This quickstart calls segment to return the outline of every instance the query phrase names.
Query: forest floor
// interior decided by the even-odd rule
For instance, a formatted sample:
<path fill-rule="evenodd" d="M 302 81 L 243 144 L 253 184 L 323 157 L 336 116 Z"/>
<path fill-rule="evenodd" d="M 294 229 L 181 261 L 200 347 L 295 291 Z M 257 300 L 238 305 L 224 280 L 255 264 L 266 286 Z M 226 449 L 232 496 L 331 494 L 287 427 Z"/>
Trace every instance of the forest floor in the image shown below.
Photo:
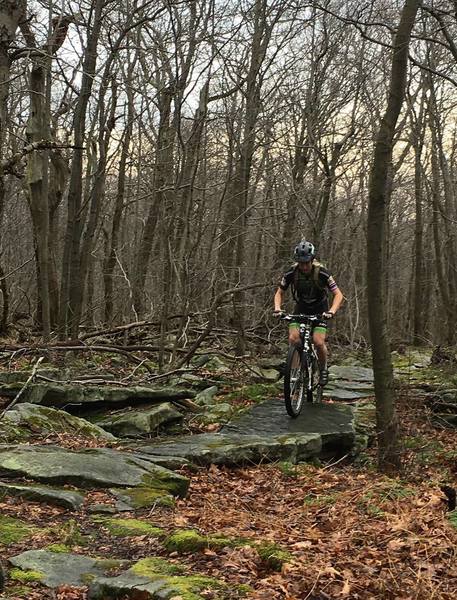
<path fill-rule="evenodd" d="M 396 599 L 435 599 L 450 600 L 457 597 L 457 515 L 442 487 L 456 488 L 457 470 L 457 452 L 454 430 L 435 428 L 424 399 L 404 383 L 399 386 L 398 410 L 401 427 L 403 473 L 392 479 L 376 471 L 376 447 L 372 446 L 351 463 L 303 464 L 276 463 L 235 469 L 212 467 L 183 472 L 192 479 L 188 498 L 178 501 L 174 508 L 157 508 L 130 515 L 166 529 L 187 528 L 209 535 L 213 534 L 270 540 L 291 554 L 279 572 L 268 568 L 255 549 L 248 545 L 235 548 L 205 549 L 178 556 L 165 551 L 156 540 L 144 535 L 117 539 L 106 532 L 106 538 L 86 536 L 88 516 L 83 511 L 75 514 L 62 509 L 13 498 L 0 502 L 0 513 L 45 529 L 32 538 L 0 548 L 4 560 L 30 548 L 44 547 L 58 540 L 82 554 L 133 559 L 149 556 L 162 556 L 186 565 L 191 573 L 205 574 L 224 581 L 235 590 L 240 583 L 252 588 L 246 597 L 261 600 Z M 82 600 L 87 598 L 87 588 L 62 587 L 52 591 L 28 582 L 28 600 Z M 20 598 L 17 582 L 9 582 L 1 598 L 9 599 Z M 97 501 L 104 502 L 104 494 L 99 492 Z"/>

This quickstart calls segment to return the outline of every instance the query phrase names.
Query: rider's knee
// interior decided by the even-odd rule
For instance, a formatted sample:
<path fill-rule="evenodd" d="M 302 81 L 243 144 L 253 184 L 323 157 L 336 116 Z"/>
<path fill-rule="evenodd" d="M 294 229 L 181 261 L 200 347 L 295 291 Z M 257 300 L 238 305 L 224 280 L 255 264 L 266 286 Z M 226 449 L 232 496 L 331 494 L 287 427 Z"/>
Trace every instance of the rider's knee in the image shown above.
<path fill-rule="evenodd" d="M 325 339 L 323 339 L 319 337 L 315 337 L 313 340 L 313 342 L 316 348 L 319 349 L 324 349 L 326 348 Z"/>
<path fill-rule="evenodd" d="M 300 336 L 298 330 L 293 330 L 289 331 L 289 344 L 294 345 L 299 345 L 300 343 Z"/>

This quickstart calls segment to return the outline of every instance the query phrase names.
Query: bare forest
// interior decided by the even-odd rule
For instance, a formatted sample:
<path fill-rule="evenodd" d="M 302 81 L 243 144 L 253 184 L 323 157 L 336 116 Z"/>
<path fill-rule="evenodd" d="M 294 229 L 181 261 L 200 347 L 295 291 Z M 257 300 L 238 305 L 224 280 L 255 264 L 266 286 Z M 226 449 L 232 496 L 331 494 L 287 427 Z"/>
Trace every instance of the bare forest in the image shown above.
<path fill-rule="evenodd" d="M 43 338 L 75 339 L 89 329 L 114 327 L 144 320 L 157 325 L 154 343 L 163 350 L 171 334 L 183 346 L 208 323 L 234 334 L 230 345 L 242 351 L 253 331 L 267 339 L 274 324 L 271 319 L 272 293 L 281 273 L 290 265 L 293 247 L 301 237 L 312 240 L 343 291 L 347 302 L 334 327 L 334 339 L 355 347 L 369 343 L 366 260 L 369 187 L 375 143 L 389 93 L 393 41 L 403 4 L 393 0 L 360 1 L 234 0 L 94 0 L 90 1 L 2 0 L 0 11 L 0 328 L 3 336 L 19 337 L 27 320 Z M 409 47 L 405 95 L 393 133 L 393 150 L 387 173 L 383 242 L 383 281 L 390 337 L 396 343 L 456 342 L 456 149 L 457 17 L 453 1 L 425 1 L 417 11 Z"/>

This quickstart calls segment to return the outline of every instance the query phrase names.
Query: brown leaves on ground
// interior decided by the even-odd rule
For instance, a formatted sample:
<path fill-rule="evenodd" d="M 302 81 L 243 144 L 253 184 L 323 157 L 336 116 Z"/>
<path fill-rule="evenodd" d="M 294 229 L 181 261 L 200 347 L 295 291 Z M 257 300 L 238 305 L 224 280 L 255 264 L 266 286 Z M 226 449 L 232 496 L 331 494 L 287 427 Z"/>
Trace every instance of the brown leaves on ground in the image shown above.
<path fill-rule="evenodd" d="M 59 540 L 56 531 L 70 531 L 72 518 L 78 523 L 85 538 L 83 546 L 75 548 L 77 552 L 95 556 L 109 556 L 134 560 L 150 555 L 160 555 L 187 565 L 189 572 L 205 574 L 227 582 L 231 591 L 225 593 L 224 600 L 238 598 L 237 585 L 248 584 L 252 590 L 248 597 L 257 600 L 336 600 L 341 599 L 450 600 L 457 596 L 457 529 L 452 527 L 447 517 L 447 498 L 441 490 L 442 485 L 454 486 L 456 464 L 455 433 L 432 428 L 427 410 L 411 399 L 403 399 L 400 409 L 405 448 L 404 456 L 406 467 L 404 479 L 388 478 L 377 473 L 373 466 L 373 456 L 367 453 L 364 466 L 338 464 L 318 467 L 310 465 L 267 465 L 236 469 L 212 467 L 188 473 L 192 483 L 188 499 L 178 501 L 175 509 L 156 508 L 129 516 L 141 518 L 170 532 L 178 528 L 196 529 L 202 533 L 273 542 L 291 554 L 292 558 L 277 573 L 270 569 L 254 547 L 246 545 L 235 548 L 207 549 L 182 556 L 167 554 L 159 540 L 141 536 L 126 538 L 112 538 L 106 529 L 93 525 L 85 512 L 77 514 L 12 498 L 0 506 L 3 513 L 23 519 L 47 529 L 28 540 L 0 549 L 6 557 L 32 547 L 42 547 Z M 36 584 L 28 599 L 86 600 L 86 589 L 66 586 L 50 593 Z M 90 492 L 90 502 L 113 503 L 108 492 Z"/>

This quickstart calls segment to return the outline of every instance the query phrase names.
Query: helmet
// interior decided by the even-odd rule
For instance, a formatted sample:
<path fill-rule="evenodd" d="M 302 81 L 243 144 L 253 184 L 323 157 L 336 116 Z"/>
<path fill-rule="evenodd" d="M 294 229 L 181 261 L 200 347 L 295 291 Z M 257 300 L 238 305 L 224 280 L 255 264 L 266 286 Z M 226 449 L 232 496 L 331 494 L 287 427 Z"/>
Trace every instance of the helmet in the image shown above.
<path fill-rule="evenodd" d="M 315 247 L 311 242 L 306 241 L 302 240 L 295 248 L 294 253 L 294 259 L 298 262 L 308 262 L 313 260 L 316 254 Z"/>

